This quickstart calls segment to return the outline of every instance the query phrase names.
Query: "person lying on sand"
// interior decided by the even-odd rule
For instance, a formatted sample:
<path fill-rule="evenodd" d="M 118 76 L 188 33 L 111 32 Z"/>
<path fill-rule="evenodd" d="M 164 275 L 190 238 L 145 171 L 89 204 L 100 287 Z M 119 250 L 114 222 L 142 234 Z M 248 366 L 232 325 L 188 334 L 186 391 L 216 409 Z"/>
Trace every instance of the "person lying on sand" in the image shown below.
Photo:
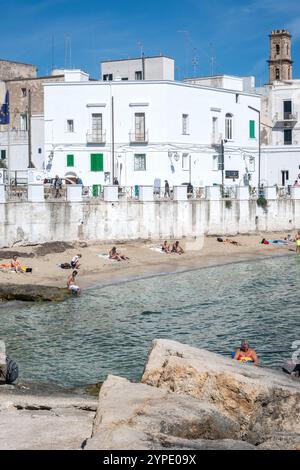
<path fill-rule="evenodd" d="M 15 257 L 14 255 L 11 261 L 11 266 L 10 264 L 12 271 L 18 272 L 16 273 L 23 272 L 20 262 L 19 263 L 18 258 L 15 254 Z"/>
<path fill-rule="evenodd" d="M 170 251 L 170 246 L 167 241 L 164 241 L 163 245 L 162 246 L 162 251 L 166 253 L 169 253 Z"/>
<path fill-rule="evenodd" d="M 76 277 L 78 273 L 76 270 L 74 270 L 71 275 L 68 276 L 67 283 L 67 289 L 78 296 L 80 296 L 81 291 L 78 285 L 76 285 Z"/>
<path fill-rule="evenodd" d="M 129 258 L 124 255 L 121 255 L 121 254 L 117 252 L 116 247 L 113 247 L 109 252 L 109 259 L 114 259 L 118 261 L 124 260 L 128 260 Z"/>
<path fill-rule="evenodd" d="M 232 244 L 237 246 L 241 246 L 242 245 L 238 242 L 234 240 L 228 239 L 229 238 L 218 237 L 217 240 L 219 242 L 227 243 L 228 244 Z"/>
<path fill-rule="evenodd" d="M 268 240 L 264 238 L 263 238 L 261 242 L 261 244 L 269 245 L 270 244 L 287 244 L 288 242 L 287 240 L 283 239 Z"/>
<path fill-rule="evenodd" d="M 184 253 L 184 252 L 183 248 L 179 245 L 179 241 L 177 241 L 173 243 L 171 252 L 174 253 L 180 254 L 180 255 Z"/>
<path fill-rule="evenodd" d="M 239 361 L 242 362 L 252 362 L 256 365 L 258 365 L 259 361 L 255 350 L 250 348 L 249 343 L 246 339 L 241 342 L 241 347 L 236 350 L 235 354 L 234 359 Z"/>

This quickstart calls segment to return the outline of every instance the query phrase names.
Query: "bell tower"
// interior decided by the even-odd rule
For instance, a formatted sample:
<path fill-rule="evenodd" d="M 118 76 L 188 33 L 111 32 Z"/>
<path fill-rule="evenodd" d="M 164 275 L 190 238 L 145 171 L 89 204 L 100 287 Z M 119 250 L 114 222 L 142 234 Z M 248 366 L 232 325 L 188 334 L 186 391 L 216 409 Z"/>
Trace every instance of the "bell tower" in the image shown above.
<path fill-rule="evenodd" d="M 286 30 L 273 30 L 269 36 L 270 38 L 270 54 L 268 62 L 269 66 L 269 83 L 271 84 L 277 80 L 281 81 L 288 80 L 292 80 L 292 66 L 293 62 L 291 58 L 291 34 Z"/>

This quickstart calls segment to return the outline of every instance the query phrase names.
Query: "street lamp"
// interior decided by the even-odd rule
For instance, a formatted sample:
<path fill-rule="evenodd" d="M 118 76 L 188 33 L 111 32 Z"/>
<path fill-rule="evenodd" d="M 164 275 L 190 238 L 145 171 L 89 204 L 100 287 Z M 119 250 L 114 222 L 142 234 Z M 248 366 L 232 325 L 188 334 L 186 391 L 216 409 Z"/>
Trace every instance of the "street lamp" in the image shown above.
<path fill-rule="evenodd" d="M 257 109 L 251 106 L 248 106 L 248 108 L 258 113 L 259 117 L 259 121 L 258 140 L 259 149 L 258 166 L 258 188 L 260 188 L 261 170 L 261 114 L 260 110 Z"/>

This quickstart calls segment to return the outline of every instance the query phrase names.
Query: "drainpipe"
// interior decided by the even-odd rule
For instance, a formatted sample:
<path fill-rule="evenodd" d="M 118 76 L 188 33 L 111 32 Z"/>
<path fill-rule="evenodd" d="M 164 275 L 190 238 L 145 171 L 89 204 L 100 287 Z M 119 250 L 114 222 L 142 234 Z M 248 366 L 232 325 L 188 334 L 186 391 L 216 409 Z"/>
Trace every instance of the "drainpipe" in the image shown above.
<path fill-rule="evenodd" d="M 111 96 L 111 138 L 111 142 L 112 160 L 112 169 L 111 184 L 113 184 L 114 180 L 114 154 L 115 150 L 114 131 L 114 98 L 115 97 Z"/>

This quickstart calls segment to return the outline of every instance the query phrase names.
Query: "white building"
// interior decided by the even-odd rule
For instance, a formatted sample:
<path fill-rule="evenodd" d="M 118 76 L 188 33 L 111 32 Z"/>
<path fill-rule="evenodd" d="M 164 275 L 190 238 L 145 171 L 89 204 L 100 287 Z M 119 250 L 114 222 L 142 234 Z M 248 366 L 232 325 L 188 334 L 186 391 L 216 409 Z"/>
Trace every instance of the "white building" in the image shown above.
<path fill-rule="evenodd" d="M 139 58 L 115 60 L 106 61 L 102 61 L 101 66 L 100 75 L 103 81 L 110 81 L 118 79 L 123 81 L 130 80 L 128 81 L 139 80 L 174 80 L 174 59 L 164 56 L 158 56 L 148 57 L 143 55 L 143 56 Z"/>
<path fill-rule="evenodd" d="M 288 81 L 275 81 L 270 85 L 266 85 L 261 91 L 263 95 L 262 100 L 261 133 L 262 146 L 261 159 L 261 174 L 263 183 L 270 186 L 276 184 L 280 186 L 292 185 L 298 177 L 300 173 L 300 127 L 299 123 L 300 113 L 300 80 L 292 80 Z"/>
<path fill-rule="evenodd" d="M 162 187 L 166 178 L 171 186 L 191 182 L 195 187 L 225 183 L 229 185 L 257 184 L 258 154 L 258 113 L 248 106 L 260 110 L 260 96 L 237 91 L 193 85 L 172 81 L 88 81 L 86 74 L 78 73 L 75 82 L 67 71 L 64 83 L 49 83 L 44 85 L 45 135 L 45 165 L 51 177 L 57 174 L 63 177 L 71 171 L 81 178 L 85 186 L 111 184 L 115 176 L 121 186 L 153 185 L 155 179 L 160 180 Z M 221 164 L 224 155 L 224 172 Z"/>

